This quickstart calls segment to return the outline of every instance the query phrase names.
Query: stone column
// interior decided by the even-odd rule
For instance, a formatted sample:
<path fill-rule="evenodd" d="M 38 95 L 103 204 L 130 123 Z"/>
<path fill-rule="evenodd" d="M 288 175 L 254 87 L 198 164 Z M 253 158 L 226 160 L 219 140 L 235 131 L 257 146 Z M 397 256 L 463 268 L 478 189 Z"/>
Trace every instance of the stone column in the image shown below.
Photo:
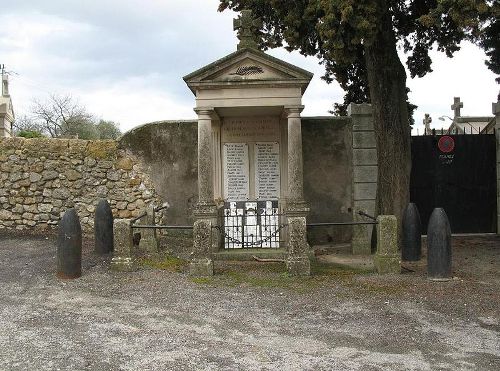
<path fill-rule="evenodd" d="M 360 210 L 372 216 L 375 216 L 375 203 L 377 188 L 378 166 L 376 143 L 373 123 L 372 108 L 370 104 L 350 104 L 348 108 L 348 114 L 352 120 L 352 150 L 353 172 L 353 182 L 352 186 L 353 192 L 353 203 L 352 207 L 353 211 L 353 221 L 369 221 L 369 219 L 358 214 Z M 354 225 L 352 232 L 352 253 L 367 255 L 371 254 L 371 246 L 373 227 L 372 225 Z"/>
<path fill-rule="evenodd" d="M 194 242 L 191 254 L 190 271 L 191 275 L 198 276 L 202 276 L 213 275 L 213 267 L 212 254 L 217 243 L 217 231 L 211 227 L 217 224 L 217 210 L 214 199 L 214 185 L 213 140 L 212 117 L 215 113 L 213 108 L 199 108 L 195 110 L 198 115 L 198 203 L 194 211 L 195 221 L 193 231 L 193 236 Z"/>
<path fill-rule="evenodd" d="M 496 143 L 496 167 L 497 173 L 496 171 L 497 177 L 497 234 L 500 234 L 500 98 L 497 102 L 492 104 L 492 112 L 495 116 L 496 124 L 495 123 Z"/>
<path fill-rule="evenodd" d="M 287 189 L 288 191 L 286 203 L 286 213 L 288 225 L 288 254 L 286 263 L 289 274 L 294 275 L 310 275 L 310 259 L 309 255 L 310 251 L 306 236 L 306 216 L 309 211 L 303 197 L 303 162 L 301 124 L 300 114 L 304 106 L 295 106 L 293 107 L 284 107 L 288 122 L 287 133 L 288 140 L 287 147 L 288 151 L 287 164 L 288 173 L 287 175 L 288 185 Z"/>

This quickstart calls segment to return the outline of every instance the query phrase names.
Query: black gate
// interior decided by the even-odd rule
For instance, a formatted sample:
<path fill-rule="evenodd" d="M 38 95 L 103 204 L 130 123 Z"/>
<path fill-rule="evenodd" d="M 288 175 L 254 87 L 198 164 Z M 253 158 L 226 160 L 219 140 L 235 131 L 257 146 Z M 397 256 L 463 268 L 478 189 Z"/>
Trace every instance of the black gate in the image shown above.
<path fill-rule="evenodd" d="M 475 233 L 496 232 L 496 142 L 494 134 L 482 134 L 480 135 L 434 135 L 412 137 L 412 168 L 410 184 L 410 198 L 418 207 L 422 221 L 423 232 L 426 233 L 429 217 L 434 207 L 443 207 L 448 216 L 453 233 Z"/>

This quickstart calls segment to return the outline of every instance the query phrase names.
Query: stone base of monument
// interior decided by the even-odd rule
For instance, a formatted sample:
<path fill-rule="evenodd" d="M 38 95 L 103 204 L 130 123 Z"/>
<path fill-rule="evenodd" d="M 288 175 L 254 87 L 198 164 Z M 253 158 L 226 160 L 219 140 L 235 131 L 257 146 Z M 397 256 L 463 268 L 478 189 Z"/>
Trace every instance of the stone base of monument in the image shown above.
<path fill-rule="evenodd" d="M 128 272 L 135 271 L 137 268 L 135 263 L 133 259 L 129 257 L 122 257 L 116 256 L 118 257 L 113 257 L 111 263 L 111 269 L 117 271 L 124 272 Z"/>
<path fill-rule="evenodd" d="M 292 276 L 309 276 L 311 273 L 311 265 L 309 257 L 289 257 L 286 261 L 286 265 L 288 274 Z"/>
<path fill-rule="evenodd" d="M 189 272 L 191 276 L 199 277 L 208 276 L 213 276 L 214 272 L 214 268 L 213 261 L 210 259 L 206 258 L 204 259 L 195 259 L 191 260 L 189 268 Z"/>

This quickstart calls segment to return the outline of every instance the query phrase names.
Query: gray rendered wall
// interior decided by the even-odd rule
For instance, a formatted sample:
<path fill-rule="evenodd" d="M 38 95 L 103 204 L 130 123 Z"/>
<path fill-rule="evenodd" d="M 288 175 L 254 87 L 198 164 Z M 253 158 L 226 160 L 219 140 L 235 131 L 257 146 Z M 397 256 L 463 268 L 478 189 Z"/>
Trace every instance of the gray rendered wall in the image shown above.
<path fill-rule="evenodd" d="M 351 118 L 346 117 L 302 117 L 303 154 L 304 168 L 304 196 L 311 209 L 307 219 L 308 223 L 323 222 L 343 222 L 352 221 L 352 215 L 349 211 L 352 205 L 352 152 L 351 148 L 352 134 Z M 352 228 L 348 226 L 334 226 L 330 227 L 308 227 L 308 240 L 311 245 L 322 245 L 336 243 L 346 243 L 350 241 Z"/>
<path fill-rule="evenodd" d="M 126 133 L 119 139 L 120 147 L 129 150 L 134 154 L 142 158 L 143 163 L 148 166 L 148 171 L 157 193 L 164 202 L 168 202 L 169 207 L 164 213 L 166 218 L 165 222 L 171 225 L 184 225 L 193 223 L 192 211 L 197 201 L 197 121 L 164 121 L 147 124 L 134 129 Z"/>

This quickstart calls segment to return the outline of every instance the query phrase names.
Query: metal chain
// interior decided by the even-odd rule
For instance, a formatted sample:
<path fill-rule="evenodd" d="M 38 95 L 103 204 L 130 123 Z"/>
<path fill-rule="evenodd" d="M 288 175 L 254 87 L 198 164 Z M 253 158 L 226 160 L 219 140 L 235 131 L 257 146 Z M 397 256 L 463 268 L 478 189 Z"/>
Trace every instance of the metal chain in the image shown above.
<path fill-rule="evenodd" d="M 287 226 L 289 225 L 287 224 L 282 224 L 279 228 L 270 235 L 264 239 L 258 241 L 252 242 L 243 242 L 239 240 L 228 235 L 223 229 L 223 227 L 218 226 L 214 227 L 219 230 L 219 231 L 224 237 L 228 239 L 228 242 L 231 242 L 235 244 L 241 245 L 245 247 L 249 247 L 254 246 L 261 245 L 266 242 L 270 240 L 278 234 L 281 230 Z"/>

